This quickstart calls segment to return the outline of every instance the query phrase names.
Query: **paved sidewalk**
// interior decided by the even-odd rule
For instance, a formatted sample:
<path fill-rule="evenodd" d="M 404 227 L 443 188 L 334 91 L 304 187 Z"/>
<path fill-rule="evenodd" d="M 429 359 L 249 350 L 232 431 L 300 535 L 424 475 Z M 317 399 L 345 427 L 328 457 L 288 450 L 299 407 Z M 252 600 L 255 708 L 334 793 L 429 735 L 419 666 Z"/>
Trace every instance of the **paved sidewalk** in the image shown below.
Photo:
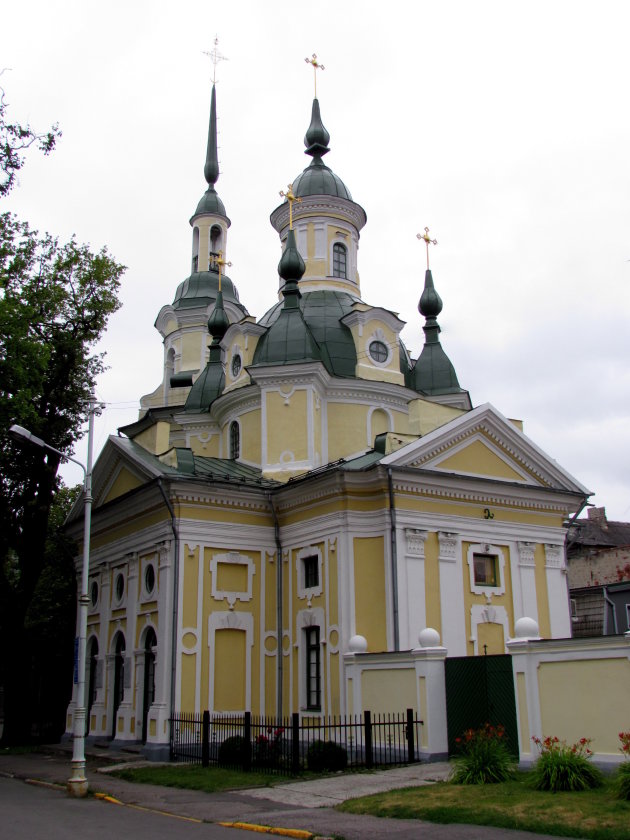
<path fill-rule="evenodd" d="M 401 787 L 416 786 L 447 777 L 450 768 L 447 763 L 421 764 L 370 773 L 342 774 L 312 781 L 290 782 L 273 787 L 209 794 L 203 792 L 126 782 L 107 773 L 112 761 L 134 762 L 138 756 L 92 749 L 88 754 L 87 773 L 91 791 L 104 793 L 127 805 L 137 805 L 151 810 L 195 818 L 208 822 L 234 821 L 310 831 L 319 837 L 341 836 L 347 840 L 368 840 L 420 838 L 430 840 L 550 840 L 546 836 L 481 826 L 441 825 L 412 820 L 397 820 L 340 813 L 331 806 L 350 798 Z M 57 786 L 63 791 L 70 772 L 70 755 L 31 753 L 23 755 L 0 755 L 0 776 L 37 781 Z M 93 803 L 103 807 L 121 807 L 115 804 Z"/>

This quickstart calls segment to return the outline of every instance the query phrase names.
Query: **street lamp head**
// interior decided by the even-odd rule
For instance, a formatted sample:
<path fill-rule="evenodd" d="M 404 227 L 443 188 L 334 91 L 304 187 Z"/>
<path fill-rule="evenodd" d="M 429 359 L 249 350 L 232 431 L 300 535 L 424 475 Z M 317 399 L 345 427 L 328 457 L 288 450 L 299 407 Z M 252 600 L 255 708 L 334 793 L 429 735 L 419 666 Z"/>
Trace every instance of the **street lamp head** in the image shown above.
<path fill-rule="evenodd" d="M 9 435 L 15 440 L 19 442 L 27 441 L 38 446 L 48 448 L 44 441 L 34 435 L 29 431 L 20 425 L 14 424 L 9 428 Z"/>

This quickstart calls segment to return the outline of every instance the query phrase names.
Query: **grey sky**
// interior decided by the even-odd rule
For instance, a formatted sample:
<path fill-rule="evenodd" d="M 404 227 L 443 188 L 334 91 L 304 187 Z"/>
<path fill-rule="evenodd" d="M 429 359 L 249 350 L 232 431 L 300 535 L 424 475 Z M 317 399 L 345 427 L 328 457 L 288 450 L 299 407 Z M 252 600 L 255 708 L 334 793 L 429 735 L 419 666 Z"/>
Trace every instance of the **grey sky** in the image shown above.
<path fill-rule="evenodd" d="M 396 310 L 407 325 L 402 335 L 414 356 L 422 345 L 422 321 L 417 311 L 426 257 L 415 235 L 427 224 L 438 241 L 430 262 L 444 307 L 440 320 L 443 344 L 475 405 L 489 401 L 507 416 L 524 419 L 526 433 L 590 489 L 611 518 L 630 519 L 628 433 L 630 417 L 630 195 L 628 102 L 630 6 L 623 2 L 372 2 L 203 2 L 109 2 L 34 2 L 7 9 L 0 63 L 13 117 L 43 128 L 58 120 L 65 135 L 50 159 L 32 155 L 12 196 L 2 203 L 41 230 L 107 247 L 128 268 L 122 287 L 123 309 L 114 317 L 103 344 L 110 368 L 99 384 L 98 397 L 111 404 L 97 426 L 97 449 L 118 426 L 136 418 L 138 396 L 153 390 L 162 376 L 161 339 L 152 326 L 160 306 L 170 301 L 190 266 L 191 233 L 188 221 L 205 187 L 203 173 L 212 65 L 202 52 L 211 49 L 216 33 L 228 61 L 219 64 L 217 91 L 221 174 L 217 188 L 232 221 L 228 242 L 229 272 L 251 314 L 260 317 L 276 300 L 279 241 L 268 220 L 285 186 L 307 165 L 302 139 L 309 122 L 314 80 L 303 59 L 315 51 L 327 69 L 318 77 L 318 94 L 332 149 L 326 159 L 368 214 L 358 253 L 363 299 Z"/>

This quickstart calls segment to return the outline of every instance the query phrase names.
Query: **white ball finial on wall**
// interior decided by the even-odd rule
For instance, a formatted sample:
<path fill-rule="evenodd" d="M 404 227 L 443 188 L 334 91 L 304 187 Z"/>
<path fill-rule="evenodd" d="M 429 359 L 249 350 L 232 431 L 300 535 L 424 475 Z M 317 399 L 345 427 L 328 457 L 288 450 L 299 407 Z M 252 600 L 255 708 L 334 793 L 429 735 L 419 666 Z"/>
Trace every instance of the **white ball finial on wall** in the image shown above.
<path fill-rule="evenodd" d="M 349 652 L 354 653 L 366 653 L 368 645 L 365 637 L 357 634 L 351 637 L 349 641 L 348 646 Z"/>
<path fill-rule="evenodd" d="M 420 647 L 424 648 L 435 647 L 440 647 L 440 635 L 434 628 L 426 627 L 419 634 L 418 639 Z"/>

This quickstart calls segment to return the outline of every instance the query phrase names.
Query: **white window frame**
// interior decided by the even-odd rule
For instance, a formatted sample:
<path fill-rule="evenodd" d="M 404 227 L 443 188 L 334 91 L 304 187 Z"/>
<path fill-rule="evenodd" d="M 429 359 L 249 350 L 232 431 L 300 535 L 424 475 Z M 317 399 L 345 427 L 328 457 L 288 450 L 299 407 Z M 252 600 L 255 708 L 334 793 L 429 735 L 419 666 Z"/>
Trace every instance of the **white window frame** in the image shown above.
<path fill-rule="evenodd" d="M 505 578 L 505 555 L 503 549 L 498 546 L 488 543 L 470 544 L 467 553 L 467 560 L 469 568 L 470 588 L 471 592 L 487 596 L 492 595 L 496 596 L 505 594 L 506 589 Z M 492 586 L 485 584 L 478 584 L 475 582 L 474 563 L 474 554 L 493 555 L 496 557 L 497 569 L 497 586 Z"/>

